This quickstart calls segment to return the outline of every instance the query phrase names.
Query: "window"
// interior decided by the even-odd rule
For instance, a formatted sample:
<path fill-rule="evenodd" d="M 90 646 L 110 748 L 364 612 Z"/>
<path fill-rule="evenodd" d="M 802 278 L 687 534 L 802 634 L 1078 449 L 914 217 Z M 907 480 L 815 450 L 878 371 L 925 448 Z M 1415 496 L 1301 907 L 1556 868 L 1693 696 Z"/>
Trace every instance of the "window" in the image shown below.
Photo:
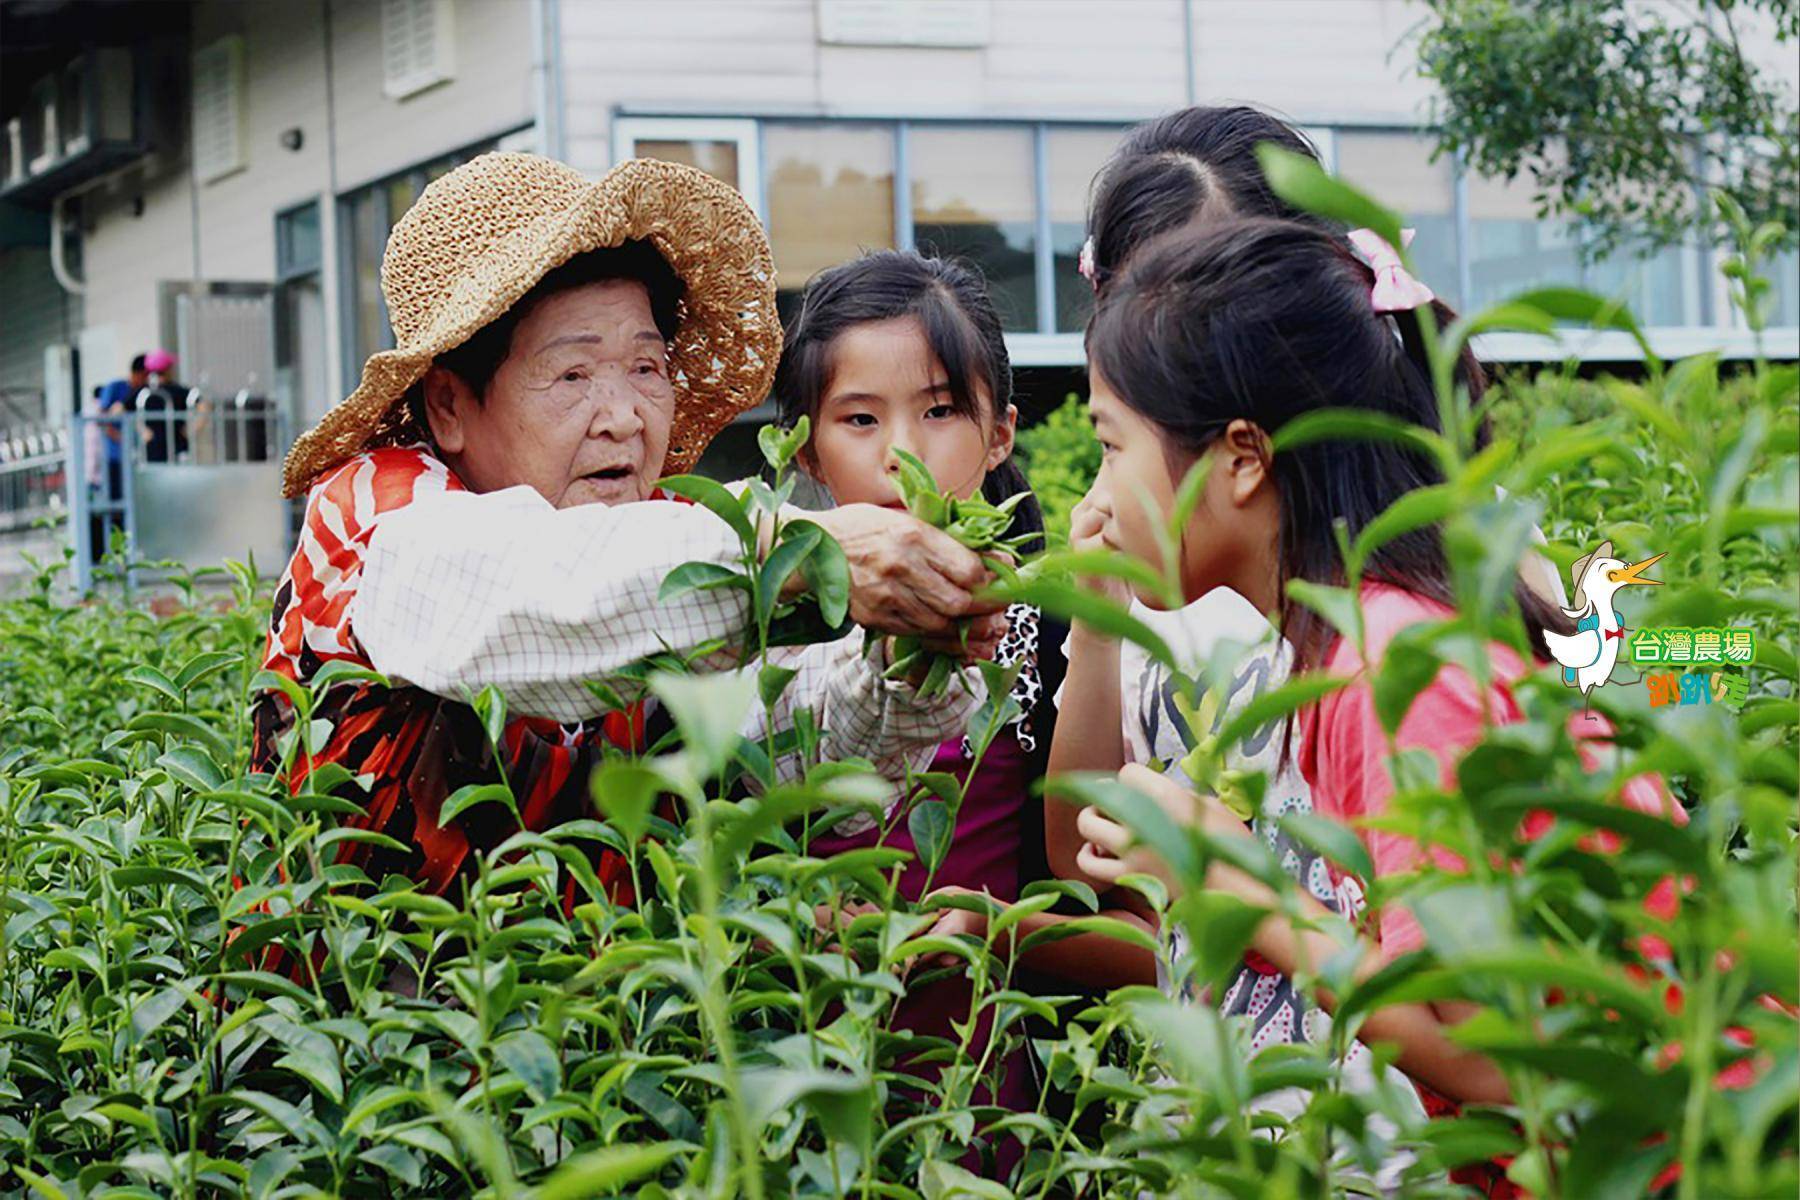
<path fill-rule="evenodd" d="M 289 416 L 308 426 L 318 420 L 329 407 L 325 306 L 322 277 L 321 204 L 315 200 L 276 214 L 276 275 L 273 358 L 275 370 L 273 393 Z"/>
<path fill-rule="evenodd" d="M 908 128 L 908 188 L 914 245 L 924 254 L 965 259 L 983 271 L 1006 330 L 1035 331 L 1038 327 L 1036 272 L 1037 213 L 1033 135 L 1028 127 L 914 126 Z"/>
<path fill-rule="evenodd" d="M 276 256 L 276 276 L 281 279 L 319 271 L 322 261 L 320 210 L 318 201 L 312 201 L 277 214 Z"/>
<path fill-rule="evenodd" d="M 1671 246 L 1647 254 L 1625 247 L 1610 257 L 1585 265 L 1581 282 L 1584 287 L 1607 298 L 1623 298 L 1642 326 L 1678 326 L 1698 323 L 1698 255 L 1692 247 Z"/>
<path fill-rule="evenodd" d="M 770 125 L 764 129 L 764 152 L 767 164 L 768 227 L 778 275 L 778 298 L 785 316 L 808 280 L 823 269 L 856 257 L 861 251 L 895 247 L 895 133 L 890 126 L 810 123 Z"/>
<path fill-rule="evenodd" d="M 194 174 L 201 183 L 211 182 L 245 167 L 242 132 L 242 38 L 234 35 L 222 38 L 194 52 L 192 66 L 192 138 Z"/>
<path fill-rule="evenodd" d="M 1416 231 L 1409 252 L 1417 276 L 1451 307 L 1461 307 L 1461 285 L 1455 210 L 1455 180 L 1452 160 L 1447 156 L 1431 161 L 1432 141 L 1407 131 L 1339 130 L 1335 136 L 1336 170 L 1345 180 L 1401 214 L 1403 225 Z"/>
<path fill-rule="evenodd" d="M 381 21 L 384 91 L 391 99 L 402 99 L 450 78 L 453 72 L 452 0 L 382 0 Z"/>
<path fill-rule="evenodd" d="M 371 353 L 394 346 L 380 283 L 380 268 L 389 232 L 429 183 L 468 159 L 498 148 L 499 142 L 491 139 L 340 196 L 338 202 L 342 346 L 345 377 L 353 381 L 359 378 L 362 364 Z M 293 231 L 295 237 L 304 237 L 303 225 Z"/>
<path fill-rule="evenodd" d="M 1476 309 L 1503 299 L 1519 291 L 1546 284 L 1567 283 L 1581 279 L 1576 228 L 1568 220 L 1538 217 L 1530 181 L 1521 178 L 1508 182 L 1470 174 L 1466 186 L 1469 227 L 1468 267 L 1471 294 L 1464 298 L 1466 307 Z"/>
<path fill-rule="evenodd" d="M 1086 206 L 1092 182 L 1120 140 L 1124 127 L 1105 128 L 1051 128 L 1045 137 L 1047 196 L 1055 313 L 1054 330 L 1058 332 L 1082 332 L 1093 307 L 1092 286 L 1078 271 L 1080 251 L 1086 239 Z"/>
<path fill-rule="evenodd" d="M 636 157 L 652 158 L 695 167 L 739 189 L 754 209 L 762 217 L 761 179 L 759 170 L 757 122 L 752 120 L 669 118 L 620 118 L 613 127 L 615 163 Z"/>

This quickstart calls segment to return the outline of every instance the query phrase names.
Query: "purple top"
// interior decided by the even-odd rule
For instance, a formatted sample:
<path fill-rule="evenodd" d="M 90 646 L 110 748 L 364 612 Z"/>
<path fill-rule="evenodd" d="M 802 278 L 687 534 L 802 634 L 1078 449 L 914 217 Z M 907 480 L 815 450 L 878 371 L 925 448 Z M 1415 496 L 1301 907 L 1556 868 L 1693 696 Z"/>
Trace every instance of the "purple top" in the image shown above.
<path fill-rule="evenodd" d="M 932 881 L 933 888 L 952 885 L 990 892 L 996 900 L 1009 903 L 1018 899 L 1025 805 L 1031 803 L 1032 762 L 1017 738 L 1017 725 L 1008 725 L 993 740 L 966 792 L 949 850 Z M 973 985 L 959 973 L 910 990 L 897 1009 L 894 1027 L 956 1042 L 952 1021 L 968 1019 Z M 998 1104 L 1014 1111 L 1033 1109 L 1036 1099 L 1025 1056 L 1021 1053 L 1009 1057 Z M 851 835 L 829 834 L 812 839 L 810 852 L 820 858 L 877 844 L 882 830 L 877 826 Z M 961 737 L 942 743 L 931 766 L 932 771 L 952 772 L 967 780 L 970 763 Z M 915 902 L 923 893 L 927 872 L 917 859 L 904 868 L 899 884 L 902 894 Z M 911 835 L 902 819 L 881 844 L 913 852 Z M 988 1008 L 972 1042 L 972 1052 L 980 1055 L 993 1011 Z"/>

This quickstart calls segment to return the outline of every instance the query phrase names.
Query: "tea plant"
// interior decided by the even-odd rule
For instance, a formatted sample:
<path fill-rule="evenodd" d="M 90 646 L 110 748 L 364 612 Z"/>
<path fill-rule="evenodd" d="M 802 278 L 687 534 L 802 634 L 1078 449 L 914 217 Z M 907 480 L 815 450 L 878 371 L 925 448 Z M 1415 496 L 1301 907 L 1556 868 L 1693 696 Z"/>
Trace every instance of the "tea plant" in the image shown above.
<path fill-rule="evenodd" d="M 1663 560 L 1665 584 L 1630 623 L 1755 624 L 1759 644 L 1744 703 L 1658 709 L 1623 679 L 1592 698 L 1617 726 L 1617 748 L 1587 772 L 1568 731 L 1580 701 L 1546 670 L 1518 689 L 1525 721 L 1493 730 L 1444 789 L 1435 768 L 1401 757 L 1390 828 L 1457 852 L 1472 870 L 1374 885 L 1376 902 L 1405 898 L 1429 933 L 1429 947 L 1355 983 L 1347 956 L 1312 964 L 1300 982 L 1337 997 L 1329 1039 L 1252 1054 L 1239 1023 L 1145 987 L 1095 997 L 1032 989 L 1017 971 L 1022 917 L 1055 904 L 1094 914 L 1097 899 L 1081 885 L 1041 880 L 1010 907 L 961 896 L 990 917 L 983 937 L 933 935 L 944 900 L 910 904 L 896 886 L 908 853 L 881 845 L 820 858 L 811 839 L 858 814 L 908 829 L 929 868 L 942 861 L 962 795 L 954 776 L 879 780 L 864 763 L 823 761 L 807 714 L 755 744 L 735 735 L 751 705 L 777 705 L 793 675 L 770 649 L 833 634 L 848 610 L 847 568 L 818 526 L 787 512 L 784 475 L 806 432 L 764 431 L 776 479 L 733 492 L 705 479 L 669 482 L 740 532 L 737 566 L 678 569 L 664 586 L 740 589 L 753 619 L 730 672 L 696 676 L 669 659 L 596 690 L 619 705 L 644 687 L 674 718 L 671 737 L 599 769 L 593 816 L 487 847 L 453 896 L 437 897 L 339 861 L 344 845 L 386 839 L 339 824 L 362 793 L 343 772 L 312 771 L 298 788 L 249 770 L 246 700 L 256 686 L 267 602 L 244 571 L 225 593 L 186 579 L 171 616 L 116 598 L 61 604 L 54 574 L 0 608 L 0 1196 L 534 1196 L 1191 1197 L 1448 1196 L 1453 1166 L 1503 1155 L 1516 1182 L 1539 1196 L 1766 1196 L 1795 1190 L 1800 1069 L 1795 1033 L 1796 472 L 1800 393 L 1793 368 L 1765 365 L 1728 379 L 1715 359 L 1650 365 L 1643 381 L 1583 383 L 1556 374 L 1494 393 L 1495 440 L 1478 450 L 1468 401 L 1446 385 L 1456 346 L 1474 331 L 1579 320 L 1636 328 L 1604 300 L 1553 290 L 1432 330 L 1444 399 L 1437 428 L 1399 430 L 1333 412 L 1291 424 L 1276 440 L 1403 436 L 1431 449 L 1445 482 L 1404 498 L 1349 548 L 1346 586 L 1295 588 L 1349 637 L 1359 637 L 1357 568 L 1381 537 L 1440 521 L 1456 568 L 1457 616 L 1399 641 L 1373 679 L 1389 731 L 1439 663 L 1483 671 L 1485 639 L 1522 640 L 1505 592 L 1536 520 L 1562 566 L 1605 537 Z M 1281 868 L 1258 844 L 1208 840 L 1109 778 L 1071 777 L 1048 789 L 1111 810 L 1164 852 L 1185 888 L 1133 881 L 1163 938 L 1091 914 L 1062 927 L 1140 939 L 1174 978 L 1206 984 L 1234 968 L 1260 913 L 1200 887 L 1212 855 L 1276 882 Z M 1190 775 L 1260 805 L 1261 777 L 1235 769 L 1234 745 L 1319 694 L 1300 679 L 1235 712 L 1207 700 L 1223 679 L 1211 663 L 1181 663 L 1155 633 L 1074 581 L 1103 570 L 1168 594 L 1170 581 L 1110 557 L 1058 551 L 1006 583 L 1005 594 L 1108 627 L 1189 676 Z M 1480 1006 L 1455 1035 L 1506 1070 L 1515 1103 L 1424 1120 L 1399 1084 L 1349 1089 L 1338 1063 L 1366 1012 L 1387 1002 L 1454 998 Z M 926 1038 L 894 1024 L 898 999 L 943 971 L 968 975 L 972 1007 L 951 1038 Z M 1296 201 L 1377 229 L 1393 218 L 1328 178 L 1277 162 L 1270 173 Z M 1646 770 L 1665 776 L 1691 816 L 1686 826 L 1637 815 L 1613 803 L 1620 782 Z M 367 675 L 332 667 L 289 695 L 299 714 L 289 760 L 323 743 L 320 698 Z M 1317 818 L 1285 827 L 1366 880 L 1368 856 L 1352 832 Z M 988 669 L 969 734 L 979 752 L 1011 715 L 1006 673 Z M 987 1102 L 1017 1048 L 1028 1050 L 1036 1104 L 1016 1114 Z M 603 887 L 593 862 L 602 848 L 625 858 L 630 897 Z M 453 796 L 446 814 L 512 799 L 500 781 Z M 496 737 L 506 706 L 487 693 L 473 700 Z M 1520 838 L 1526 811 L 1554 815 L 1549 835 Z M 1179 925 L 1192 953 L 1175 961 L 1166 934 Z"/>

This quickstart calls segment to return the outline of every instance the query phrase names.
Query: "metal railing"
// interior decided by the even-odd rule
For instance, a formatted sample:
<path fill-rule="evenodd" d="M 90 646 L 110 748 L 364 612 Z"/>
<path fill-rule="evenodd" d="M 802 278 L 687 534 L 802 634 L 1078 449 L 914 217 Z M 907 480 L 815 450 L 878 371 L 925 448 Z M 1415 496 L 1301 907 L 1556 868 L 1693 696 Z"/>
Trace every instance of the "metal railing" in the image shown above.
<path fill-rule="evenodd" d="M 66 507 L 69 432 L 65 429 L 37 428 L 0 432 L 0 534 L 26 529 L 46 520 L 57 521 L 65 517 Z"/>
<path fill-rule="evenodd" d="M 136 399 L 137 411 L 74 415 L 64 436 L 66 446 L 79 448 L 65 477 L 68 539 L 74 550 L 74 584 L 80 592 L 92 588 L 94 567 L 105 552 L 113 530 L 123 530 L 130 561 L 171 559 L 197 566 L 252 554 L 285 556 L 290 520 L 280 494 L 279 472 L 288 437 L 284 416 L 273 402 L 242 392 L 226 401 L 211 401 L 192 391 L 180 397 L 146 388 Z M 114 457 L 106 445 L 115 439 L 120 451 Z"/>

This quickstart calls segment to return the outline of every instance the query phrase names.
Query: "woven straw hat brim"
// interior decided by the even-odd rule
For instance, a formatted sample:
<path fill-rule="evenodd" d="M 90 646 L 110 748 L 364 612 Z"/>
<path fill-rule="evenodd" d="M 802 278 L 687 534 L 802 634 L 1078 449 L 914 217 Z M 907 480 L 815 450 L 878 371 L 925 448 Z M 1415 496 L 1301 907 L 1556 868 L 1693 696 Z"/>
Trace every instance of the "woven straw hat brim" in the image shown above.
<path fill-rule="evenodd" d="M 664 471 L 674 473 L 689 469 L 719 429 L 766 397 L 782 349 L 772 256 L 761 224 L 736 189 L 694 168 L 652 160 L 632 160 L 574 191 L 569 201 L 518 227 L 460 265 L 418 328 L 401 346 L 369 356 L 358 387 L 294 444 L 284 465 L 284 495 L 298 497 L 323 474 L 368 448 L 421 438 L 402 401 L 436 358 L 464 342 L 512 307 L 548 273 L 581 253 L 648 239 L 685 285 L 668 364 L 677 402 Z M 433 183 L 436 189 L 461 172 L 503 169 L 518 173 L 546 172 L 551 182 L 564 183 L 569 168 L 529 155 L 484 155 Z M 391 253 L 382 273 L 390 304 L 410 283 L 406 253 Z M 438 217 L 481 220 L 480 210 Z"/>

